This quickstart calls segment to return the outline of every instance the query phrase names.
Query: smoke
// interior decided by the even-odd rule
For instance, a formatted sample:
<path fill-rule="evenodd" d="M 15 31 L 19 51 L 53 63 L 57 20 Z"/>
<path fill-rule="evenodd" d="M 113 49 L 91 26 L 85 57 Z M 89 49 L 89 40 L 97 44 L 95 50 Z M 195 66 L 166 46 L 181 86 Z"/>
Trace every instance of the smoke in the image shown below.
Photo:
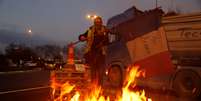
<path fill-rule="evenodd" d="M 4 0 L 0 0 L 0 6 L 3 4 Z"/>

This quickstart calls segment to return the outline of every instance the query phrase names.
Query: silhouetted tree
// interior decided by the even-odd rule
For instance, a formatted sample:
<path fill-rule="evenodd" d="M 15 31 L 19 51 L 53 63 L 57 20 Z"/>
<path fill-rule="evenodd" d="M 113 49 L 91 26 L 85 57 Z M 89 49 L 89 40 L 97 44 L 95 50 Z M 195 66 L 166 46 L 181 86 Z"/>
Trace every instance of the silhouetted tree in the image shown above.
<path fill-rule="evenodd" d="M 40 46 L 37 46 L 35 49 L 36 53 L 37 51 L 38 57 L 39 55 L 42 59 L 46 60 L 50 60 L 48 59 L 52 60 L 59 59 L 63 59 L 63 55 L 62 57 L 63 54 L 60 54 L 63 52 L 61 47 L 60 47 L 56 45 L 44 45 Z"/>
<path fill-rule="evenodd" d="M 4 71 L 8 69 L 9 68 L 7 68 L 9 64 L 8 60 L 5 55 L 1 54 L 0 55 L 0 71 Z"/>
<path fill-rule="evenodd" d="M 5 50 L 6 54 L 7 57 L 13 61 L 13 63 L 15 63 L 19 66 L 21 63 L 21 61 L 29 61 L 34 60 L 38 57 L 37 56 L 32 49 L 23 45 L 11 44 L 7 46 Z"/>

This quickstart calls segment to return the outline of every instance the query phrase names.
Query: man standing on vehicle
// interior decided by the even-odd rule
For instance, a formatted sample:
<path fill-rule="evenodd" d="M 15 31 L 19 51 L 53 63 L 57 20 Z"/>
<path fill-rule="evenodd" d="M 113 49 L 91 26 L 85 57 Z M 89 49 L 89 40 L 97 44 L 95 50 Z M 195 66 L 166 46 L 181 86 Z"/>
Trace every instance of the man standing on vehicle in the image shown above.
<path fill-rule="evenodd" d="M 102 18 L 100 17 L 96 17 L 94 20 L 94 25 L 90 27 L 89 28 L 85 33 L 79 36 L 79 40 L 82 41 L 86 41 L 86 45 L 84 57 L 86 61 L 86 62 L 91 68 L 91 76 L 92 82 L 98 82 L 98 84 L 101 84 L 102 77 L 104 72 L 104 66 L 106 51 L 105 45 L 109 42 L 108 35 L 109 30 L 103 25 Z"/>

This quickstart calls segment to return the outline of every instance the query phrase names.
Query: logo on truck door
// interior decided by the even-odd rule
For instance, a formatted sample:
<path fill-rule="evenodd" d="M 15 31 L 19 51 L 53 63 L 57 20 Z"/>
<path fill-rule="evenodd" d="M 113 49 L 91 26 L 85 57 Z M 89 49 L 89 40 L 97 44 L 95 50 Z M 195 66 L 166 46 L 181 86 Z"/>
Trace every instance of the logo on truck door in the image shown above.
<path fill-rule="evenodd" d="M 183 38 L 187 38 L 189 39 L 194 38 L 192 39 L 197 38 L 195 39 L 200 38 L 201 38 L 201 29 L 197 29 L 199 30 L 182 30 L 180 36 Z"/>

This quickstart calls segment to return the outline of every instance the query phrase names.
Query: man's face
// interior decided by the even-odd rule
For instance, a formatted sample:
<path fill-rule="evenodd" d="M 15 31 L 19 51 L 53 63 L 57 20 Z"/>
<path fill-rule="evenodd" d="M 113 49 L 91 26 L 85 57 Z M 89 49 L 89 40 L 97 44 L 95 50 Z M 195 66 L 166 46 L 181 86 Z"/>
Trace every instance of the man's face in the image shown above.
<path fill-rule="evenodd" d="M 101 26 L 102 24 L 102 19 L 101 18 L 98 18 L 94 19 L 94 25 L 97 26 Z"/>

